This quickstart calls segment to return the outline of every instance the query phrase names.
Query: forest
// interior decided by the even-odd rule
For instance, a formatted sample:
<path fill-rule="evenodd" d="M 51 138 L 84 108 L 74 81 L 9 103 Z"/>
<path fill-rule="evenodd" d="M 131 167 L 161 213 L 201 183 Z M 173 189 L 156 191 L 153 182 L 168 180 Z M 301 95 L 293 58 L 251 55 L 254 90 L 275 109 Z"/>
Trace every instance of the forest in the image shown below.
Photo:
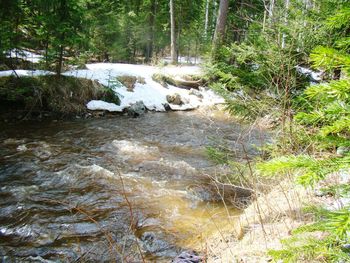
<path fill-rule="evenodd" d="M 61 261 L 176 262 L 350 262 L 350 0 L 25 0 L 0 0 L 0 126 L 0 140 L 3 148 L 0 153 L 0 196 L 5 196 L 0 206 L 0 258 L 42 262 Z M 24 204 L 16 218 L 14 204 Z M 71 228 L 64 229 L 65 219 Z M 8 190 L 27 186 L 24 190 Z M 158 116 L 156 111 L 168 111 Z M 33 227 L 30 231 L 25 228 L 27 224 Z M 53 238 L 55 231 L 63 232 Z"/>

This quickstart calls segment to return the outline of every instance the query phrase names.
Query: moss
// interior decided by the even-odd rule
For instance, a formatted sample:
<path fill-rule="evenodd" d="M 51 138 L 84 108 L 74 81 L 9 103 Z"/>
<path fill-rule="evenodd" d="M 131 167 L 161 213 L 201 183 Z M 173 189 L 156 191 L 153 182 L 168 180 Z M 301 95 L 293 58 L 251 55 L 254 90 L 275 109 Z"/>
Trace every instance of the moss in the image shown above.
<path fill-rule="evenodd" d="M 118 104 L 120 103 L 118 96 L 109 88 L 105 87 L 97 82 L 86 79 L 62 76 L 58 77 L 54 76 L 26 77 L 16 78 L 17 77 L 0 77 L 0 94 L 1 112 L 15 111 L 40 112 L 50 112 L 62 116 L 79 115 L 87 112 L 86 103 L 91 100 L 96 99 L 100 99 Z"/>

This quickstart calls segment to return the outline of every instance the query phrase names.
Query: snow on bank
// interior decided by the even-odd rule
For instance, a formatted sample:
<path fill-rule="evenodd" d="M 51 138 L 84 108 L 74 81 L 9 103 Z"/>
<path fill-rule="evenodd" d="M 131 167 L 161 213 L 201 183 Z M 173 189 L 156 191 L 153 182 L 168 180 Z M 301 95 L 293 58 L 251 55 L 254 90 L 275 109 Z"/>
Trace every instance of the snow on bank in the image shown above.
<path fill-rule="evenodd" d="M 123 110 L 123 108 L 122 107 L 117 105 L 113 103 L 108 103 L 104 101 L 98 100 L 92 100 L 86 105 L 89 110 L 105 110 L 111 112 L 122 112 Z"/>
<path fill-rule="evenodd" d="M 318 71 L 314 71 L 308 68 L 300 66 L 296 66 L 296 68 L 297 72 L 310 78 L 312 84 L 320 82 L 322 79 L 322 72 Z"/>
<path fill-rule="evenodd" d="M 44 57 L 41 55 L 28 51 L 24 50 L 14 49 L 13 50 L 12 49 L 7 57 L 12 58 L 19 58 L 28 61 L 32 63 L 39 63 Z"/>
<path fill-rule="evenodd" d="M 188 75 L 201 75 L 201 69 L 197 66 L 169 66 L 161 68 L 145 65 L 120 64 L 116 63 L 97 63 L 97 64 L 87 64 L 87 70 L 77 70 L 66 72 L 64 75 L 80 77 L 96 80 L 104 85 L 112 88 L 119 96 L 121 100 L 121 104 L 117 111 L 127 108 L 139 101 L 143 101 L 144 105 L 148 110 L 161 111 L 165 111 L 168 104 L 172 110 L 188 110 L 197 108 L 201 106 L 208 106 L 225 102 L 224 100 L 211 91 L 208 91 L 203 88 L 195 95 L 189 90 L 179 88 L 170 85 L 166 88 L 152 79 L 153 74 L 158 73 L 165 75 L 170 75 L 174 77 Z M 117 81 L 116 77 L 124 75 L 139 77 L 144 79 L 143 83 L 136 83 L 133 91 L 128 91 L 127 88 Z M 169 104 L 166 97 L 175 94 L 179 94 L 185 103 L 178 105 Z"/>
<path fill-rule="evenodd" d="M 0 71 L 0 77 L 13 76 L 18 75 L 20 77 L 24 76 L 23 77 L 27 76 L 32 77 L 48 75 L 55 75 L 55 73 L 49 71 L 39 70 L 16 70 L 16 74 L 15 73 L 13 70 L 8 70 L 6 71 Z"/>
<path fill-rule="evenodd" d="M 198 57 L 191 57 L 185 56 L 181 56 L 179 57 L 178 58 L 178 63 L 183 64 L 193 64 L 197 65 L 202 63 L 202 59 Z M 172 60 L 171 61 L 171 57 L 166 57 L 161 60 L 165 63 L 169 63 L 170 64 Z"/>
<path fill-rule="evenodd" d="M 96 80 L 100 83 L 113 89 L 119 96 L 121 103 L 119 106 L 114 104 L 95 100 L 91 101 L 87 104 L 87 108 L 91 110 L 106 110 L 112 112 L 120 112 L 141 100 L 146 108 L 153 111 L 165 111 L 168 104 L 172 110 L 188 110 L 197 108 L 201 106 L 209 106 L 217 104 L 224 103 L 224 99 L 215 94 L 213 91 L 202 88 L 195 92 L 188 90 L 175 87 L 170 85 L 166 88 L 152 79 L 153 74 L 158 73 L 165 75 L 170 75 L 173 77 L 180 77 L 186 75 L 197 75 L 201 74 L 201 69 L 197 66 L 169 66 L 161 68 L 151 66 L 143 65 L 104 63 L 99 63 L 95 64 L 88 64 L 86 70 L 74 70 L 63 73 L 62 75 Z M 126 76 L 130 76 L 141 77 L 144 81 L 140 82 L 136 82 L 133 91 L 129 90 L 117 80 L 117 76 Z M 53 74 L 52 72 L 36 70 L 35 71 L 25 70 L 15 70 L 19 76 L 39 76 Z M 172 96 L 176 94 L 179 94 L 183 103 L 180 105 L 169 104 L 167 100 L 168 95 Z M 14 75 L 14 71 L 1 71 L 0 76 L 5 76 Z"/>

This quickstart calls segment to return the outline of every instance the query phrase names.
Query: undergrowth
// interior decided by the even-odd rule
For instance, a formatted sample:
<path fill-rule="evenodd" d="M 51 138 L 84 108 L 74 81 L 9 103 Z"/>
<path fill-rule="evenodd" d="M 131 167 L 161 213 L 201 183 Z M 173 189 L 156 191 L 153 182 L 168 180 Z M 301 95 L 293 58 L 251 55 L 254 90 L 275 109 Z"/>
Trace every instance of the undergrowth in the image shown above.
<path fill-rule="evenodd" d="M 212 88 L 219 91 L 226 98 L 226 109 L 232 114 L 247 120 L 253 121 L 260 117 L 271 115 L 278 119 L 279 124 L 275 128 L 276 135 L 273 142 L 261 148 L 266 152 L 249 164 L 250 175 L 258 176 L 263 180 L 272 179 L 279 182 L 287 178 L 295 179 L 295 183 L 310 189 L 316 189 L 329 177 L 338 178 L 342 172 L 349 182 L 350 174 L 350 66 L 349 45 L 340 46 L 338 40 L 332 47 L 316 47 L 309 58 L 314 67 L 324 71 L 324 83 L 307 85 L 294 69 L 299 59 L 287 48 L 283 50 L 271 46 L 263 52 L 266 47 L 263 40 L 263 45 L 258 46 L 241 44 L 228 47 L 222 51 L 222 61 L 209 67 L 208 73 Z M 350 262 L 350 188 L 348 184 L 334 181 L 329 185 L 323 186 L 320 191 L 336 200 L 343 200 L 342 206 L 338 207 L 322 204 L 322 199 L 319 206 L 304 212 L 313 215 L 313 222 L 292 231 L 291 237 L 281 241 L 283 248 L 279 250 L 270 250 L 268 253 L 275 262 Z M 230 151 L 220 147 L 215 149 L 209 148 L 208 153 L 217 163 L 229 165 L 234 163 Z M 328 30 L 339 30 L 337 20 L 349 21 L 350 13 L 347 9 L 336 14 L 337 19 L 329 18 L 325 23 Z M 343 43 L 349 40 L 342 38 Z M 345 23 L 348 29 L 350 23 Z"/>

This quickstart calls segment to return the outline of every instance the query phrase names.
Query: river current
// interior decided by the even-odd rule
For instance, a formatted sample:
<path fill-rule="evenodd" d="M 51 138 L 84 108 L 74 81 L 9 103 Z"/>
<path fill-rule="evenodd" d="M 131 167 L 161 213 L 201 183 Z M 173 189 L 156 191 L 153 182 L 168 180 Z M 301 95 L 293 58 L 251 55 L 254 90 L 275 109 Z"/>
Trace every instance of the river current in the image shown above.
<path fill-rule="evenodd" d="M 190 112 L 148 113 L 138 118 L 123 116 L 101 119 L 37 122 L 1 125 L 0 134 L 0 255 L 3 262 L 139 262 L 144 261 L 168 262 L 182 251 L 202 243 L 205 247 L 205 238 L 233 220 L 238 211 L 232 204 L 225 205 L 207 189 L 214 177 L 228 170 L 215 164 L 207 157 L 205 149 L 215 141 L 225 141 L 225 146 L 242 154 L 242 144 L 252 154 L 255 146 L 264 141 L 264 132 L 239 125 L 224 114 L 215 110 L 199 110 Z"/>

